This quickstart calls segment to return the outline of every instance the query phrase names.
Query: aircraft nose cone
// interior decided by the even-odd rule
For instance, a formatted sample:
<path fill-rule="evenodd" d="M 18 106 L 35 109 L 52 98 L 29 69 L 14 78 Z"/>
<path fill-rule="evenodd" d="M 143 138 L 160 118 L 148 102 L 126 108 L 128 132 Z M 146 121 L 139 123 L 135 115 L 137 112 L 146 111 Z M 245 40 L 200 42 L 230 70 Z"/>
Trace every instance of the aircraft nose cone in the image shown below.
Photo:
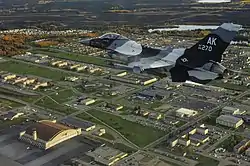
<path fill-rule="evenodd" d="M 81 44 L 89 46 L 90 44 L 90 40 L 92 39 L 85 39 L 80 41 Z"/>

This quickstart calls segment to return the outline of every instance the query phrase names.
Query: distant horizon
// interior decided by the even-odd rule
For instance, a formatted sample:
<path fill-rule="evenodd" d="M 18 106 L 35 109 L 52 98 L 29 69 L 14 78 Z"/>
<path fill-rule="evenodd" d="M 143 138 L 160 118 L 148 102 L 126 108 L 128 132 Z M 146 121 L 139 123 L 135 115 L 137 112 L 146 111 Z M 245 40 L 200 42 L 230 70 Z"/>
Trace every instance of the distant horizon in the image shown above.
<path fill-rule="evenodd" d="M 202 3 L 223 3 L 230 2 L 233 0 L 196 0 L 197 2 Z"/>

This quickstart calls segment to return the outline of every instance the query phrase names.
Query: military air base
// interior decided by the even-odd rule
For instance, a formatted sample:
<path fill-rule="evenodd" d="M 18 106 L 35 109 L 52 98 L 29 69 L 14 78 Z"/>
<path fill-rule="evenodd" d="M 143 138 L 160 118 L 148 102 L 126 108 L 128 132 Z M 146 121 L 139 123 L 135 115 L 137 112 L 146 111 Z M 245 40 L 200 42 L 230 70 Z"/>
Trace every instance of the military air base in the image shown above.
<path fill-rule="evenodd" d="M 247 16 L 250 8 L 248 1 L 234 0 L 230 1 L 202 0 L 168 1 L 116 0 L 86 1 L 82 0 L 68 1 L 53 0 L 15 1 L 0 0 L 0 132 L 0 166 L 138 166 L 250 166 L 250 20 Z"/>

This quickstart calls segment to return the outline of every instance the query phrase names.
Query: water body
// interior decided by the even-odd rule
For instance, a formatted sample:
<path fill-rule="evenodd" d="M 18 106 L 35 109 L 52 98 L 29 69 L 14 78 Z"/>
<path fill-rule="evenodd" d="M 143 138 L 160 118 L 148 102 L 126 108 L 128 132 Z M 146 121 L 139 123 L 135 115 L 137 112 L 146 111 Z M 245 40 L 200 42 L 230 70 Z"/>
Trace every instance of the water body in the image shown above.
<path fill-rule="evenodd" d="M 216 29 L 220 26 L 208 25 L 173 25 L 177 28 L 163 28 L 149 29 L 148 32 L 150 33 L 158 31 L 160 32 L 165 31 L 181 31 L 196 30 L 200 29 L 203 30 L 212 29 Z"/>
<path fill-rule="evenodd" d="M 198 3 L 227 3 L 231 2 L 231 0 L 197 0 Z"/>

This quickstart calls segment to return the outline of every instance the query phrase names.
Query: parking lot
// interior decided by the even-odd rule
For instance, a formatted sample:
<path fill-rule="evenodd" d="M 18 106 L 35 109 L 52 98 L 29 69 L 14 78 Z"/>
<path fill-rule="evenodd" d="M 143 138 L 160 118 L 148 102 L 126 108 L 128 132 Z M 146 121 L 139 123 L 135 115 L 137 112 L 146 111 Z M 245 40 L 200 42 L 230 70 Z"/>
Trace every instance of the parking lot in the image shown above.
<path fill-rule="evenodd" d="M 22 165 L 29 166 L 40 166 L 38 165 L 53 166 L 58 165 L 70 159 L 70 158 L 75 157 L 97 147 L 101 144 L 87 139 L 81 136 L 75 138 L 64 142 L 58 145 L 47 150 L 43 150 L 24 142 L 18 140 L 18 134 L 22 130 L 24 126 L 20 127 L 21 126 L 17 126 L 12 129 L 7 129 L 0 131 L 1 134 L 0 139 L 0 157 L 7 158 L 18 163 Z M 7 162 L 10 163 L 12 162 Z"/>

